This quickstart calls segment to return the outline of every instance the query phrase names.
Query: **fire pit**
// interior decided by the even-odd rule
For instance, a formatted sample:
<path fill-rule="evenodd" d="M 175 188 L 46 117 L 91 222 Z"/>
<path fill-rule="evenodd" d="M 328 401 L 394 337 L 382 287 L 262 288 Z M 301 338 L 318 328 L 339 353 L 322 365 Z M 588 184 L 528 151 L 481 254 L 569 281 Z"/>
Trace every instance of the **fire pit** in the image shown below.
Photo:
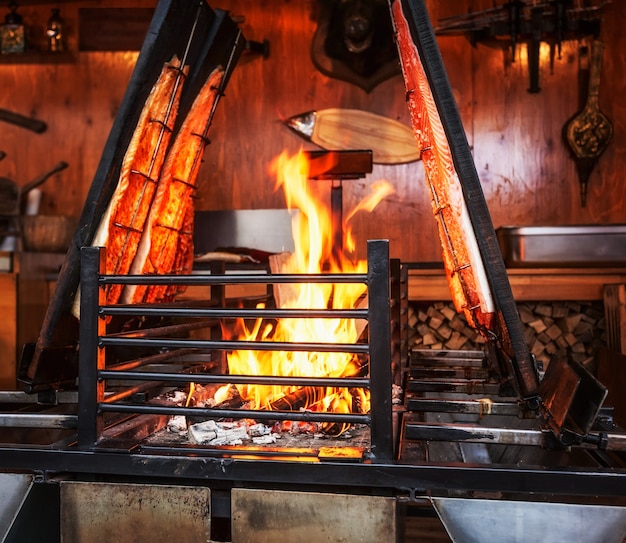
<path fill-rule="evenodd" d="M 103 248 L 83 248 L 81 288 L 81 337 L 79 387 L 79 409 L 78 446 L 87 449 L 103 445 L 109 447 L 115 434 L 119 440 L 119 427 L 115 426 L 107 433 L 105 420 L 108 413 L 126 413 L 212 419 L 253 419 L 257 421 L 298 421 L 336 425 L 367 424 L 371 431 L 371 445 L 363 455 L 391 460 L 393 456 L 391 413 L 391 303 L 387 243 L 382 241 L 369 243 L 369 274 L 319 274 L 299 275 L 279 274 L 264 277 L 257 274 L 220 276 L 212 275 L 132 277 L 102 275 Z M 268 283 L 293 284 L 299 282 L 330 284 L 364 283 L 368 286 L 369 309 L 232 309 L 216 306 L 215 300 L 191 308 L 162 305 L 102 306 L 98 302 L 106 285 L 140 283 L 150 285 L 195 284 L 214 285 Z M 369 341 L 364 343 L 334 344 L 319 342 L 303 342 L 203 339 L 176 336 L 190 330 L 209 330 L 219 324 L 219 319 L 253 319 L 367 319 Z M 349 353 L 368 357 L 363 376 L 353 375 L 332 377 L 263 375 L 240 375 L 219 373 L 219 357 L 204 356 L 218 350 L 269 352 Z M 231 409 L 226 402 L 223 407 L 185 407 L 166 402 L 137 404 L 127 401 L 135 394 L 167 384 L 181 386 L 188 390 L 192 383 L 203 385 L 231 384 L 297 387 L 295 392 L 286 394 L 271 402 L 272 410 Z M 319 389 L 333 387 L 354 392 L 351 410 L 345 413 L 326 410 L 299 409 L 307 398 L 318 399 Z M 188 319 L 190 321 L 107 335 L 104 329 L 107 317 L 127 317 Z M 135 356 L 107 367 L 107 351 L 115 348 L 120 350 L 145 349 L 151 353 L 143 357 Z M 371 413 L 354 411 L 363 395 L 358 390 L 369 390 L 370 402 L 377 407 Z M 137 384 L 109 394 L 107 382 L 131 381 Z M 174 368 L 167 371 L 145 371 L 156 363 Z M 297 410 L 288 410 L 293 403 Z"/>

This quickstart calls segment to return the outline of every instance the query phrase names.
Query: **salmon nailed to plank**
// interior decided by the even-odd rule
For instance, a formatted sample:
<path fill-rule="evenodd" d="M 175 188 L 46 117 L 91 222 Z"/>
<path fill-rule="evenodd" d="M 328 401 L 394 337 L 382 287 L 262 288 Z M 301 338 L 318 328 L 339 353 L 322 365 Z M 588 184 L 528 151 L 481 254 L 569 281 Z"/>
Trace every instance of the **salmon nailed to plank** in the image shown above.
<path fill-rule="evenodd" d="M 417 47 L 411 37 L 409 26 L 402 9 L 402 1 L 396 0 L 391 6 L 396 29 L 396 37 L 407 93 L 407 97 L 412 124 L 418 144 L 422 151 L 421 155 L 432 200 L 433 211 L 436 218 L 443 252 L 444 265 L 455 308 L 464 313 L 470 325 L 484 333 L 493 329 L 495 308 L 483 263 L 463 195 L 462 188 L 452 157 L 449 145 Z"/>
<path fill-rule="evenodd" d="M 130 269 L 130 274 L 136 275 L 174 273 L 190 271 L 193 259 L 193 197 L 196 187 L 197 178 L 207 140 L 207 133 L 218 97 L 225 71 L 220 67 L 216 67 L 212 72 L 200 91 L 175 138 L 167 157 L 146 222 L 136 255 Z M 164 300 L 169 287 L 157 285 L 151 286 L 130 285 L 125 288 L 121 298 L 122 303 L 154 302 Z"/>
<path fill-rule="evenodd" d="M 127 274 L 134 259 L 156 189 L 176 118 L 186 68 L 181 68 L 181 61 L 176 57 L 165 64 L 145 103 L 122 164 L 119 181 L 105 213 L 102 218 L 91 245 L 107 247 L 106 258 L 106 274 Z M 123 286 L 119 285 L 111 285 L 107 291 L 107 304 L 115 304 L 119 299 Z M 79 305 L 75 302 L 73 312 L 79 317 Z"/>

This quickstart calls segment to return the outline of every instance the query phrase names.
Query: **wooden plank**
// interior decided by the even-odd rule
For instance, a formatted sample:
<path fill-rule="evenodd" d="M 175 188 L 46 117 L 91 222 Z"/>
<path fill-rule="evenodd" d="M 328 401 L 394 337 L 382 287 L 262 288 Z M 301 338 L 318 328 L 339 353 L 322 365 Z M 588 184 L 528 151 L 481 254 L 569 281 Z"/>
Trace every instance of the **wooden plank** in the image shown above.
<path fill-rule="evenodd" d="M 514 298 L 518 301 L 535 301 L 548 300 L 553 301 L 566 300 L 587 301 L 604 299 L 604 289 L 607 284 L 626 282 L 626 270 L 613 268 L 601 269 L 579 269 L 566 268 L 562 269 L 511 269 L 507 270 Z M 409 270 L 408 290 L 410 301 L 447 301 L 451 299 L 446 279 L 443 270 Z"/>
<path fill-rule="evenodd" d="M 16 342 L 17 328 L 16 324 L 17 302 L 17 274 L 13 273 L 0 273 L 0 291 L 2 294 L 0 297 L 0 390 L 16 390 L 16 361 L 17 355 Z"/>
<path fill-rule="evenodd" d="M 605 286 L 604 291 L 604 306 L 606 322 L 607 340 L 607 344 L 608 348 L 618 353 L 626 354 L 626 285 L 622 284 L 610 284 Z"/>

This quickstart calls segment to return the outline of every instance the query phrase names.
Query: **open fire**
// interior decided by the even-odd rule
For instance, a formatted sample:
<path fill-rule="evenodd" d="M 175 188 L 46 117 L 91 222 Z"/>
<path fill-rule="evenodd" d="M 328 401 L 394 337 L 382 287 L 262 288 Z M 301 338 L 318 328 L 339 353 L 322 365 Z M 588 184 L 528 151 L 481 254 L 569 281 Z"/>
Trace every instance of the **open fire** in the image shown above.
<path fill-rule="evenodd" d="M 274 255 L 269 259 L 273 273 L 305 274 L 336 273 L 365 273 L 367 261 L 351 258 L 355 245 L 350 226 L 350 219 L 361 210 L 370 211 L 395 189 L 385 180 L 373 184 L 371 193 L 348 212 L 342 228 L 345 252 L 339 253 L 333 250 L 333 230 L 331 214 L 321 195 L 309 180 L 309 161 L 303 151 L 291 156 L 284 152 L 276 159 L 270 168 L 277 178 L 276 189 L 283 189 L 289 209 L 299 211 L 293 214 L 292 227 L 295 249 L 293 253 Z M 322 352 L 235 350 L 227 353 L 228 371 L 230 375 L 340 378 L 364 375 L 367 371 L 367 364 L 356 353 Z M 365 389 L 341 387 L 306 387 L 254 384 L 236 384 L 236 393 L 250 410 L 286 410 L 291 409 L 343 413 L 369 413 L 369 391 Z M 224 338 L 248 341 L 267 341 L 303 343 L 320 342 L 357 344 L 365 327 L 364 320 L 345 318 L 312 319 L 308 318 L 281 318 L 272 321 L 258 317 L 251 326 L 242 319 L 237 319 L 234 325 L 221 325 Z M 274 285 L 275 306 L 285 309 L 353 309 L 364 306 L 366 287 L 363 283 L 301 283 Z M 227 383 L 216 391 L 213 399 L 218 405 L 233 396 L 233 385 Z M 321 428 L 332 433 L 342 433 L 350 426 L 345 423 L 339 430 L 335 424 L 325 424 Z"/>

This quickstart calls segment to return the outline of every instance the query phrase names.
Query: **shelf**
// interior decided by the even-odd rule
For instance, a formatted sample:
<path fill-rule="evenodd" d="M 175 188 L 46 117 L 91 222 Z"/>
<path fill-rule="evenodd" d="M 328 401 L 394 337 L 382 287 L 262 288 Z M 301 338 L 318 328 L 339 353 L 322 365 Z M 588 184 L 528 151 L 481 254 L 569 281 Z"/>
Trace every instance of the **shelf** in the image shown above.
<path fill-rule="evenodd" d="M 56 52 L 46 51 L 27 51 L 23 53 L 0 54 L 0 64 L 68 64 L 76 62 L 76 58 L 75 54 L 69 51 Z"/>
<path fill-rule="evenodd" d="M 626 268 L 539 268 L 535 269 L 523 268 L 512 268 L 507 270 L 513 294 L 516 301 L 582 301 L 603 300 L 604 286 L 608 284 L 615 284 L 626 283 Z M 451 297 L 443 269 L 410 269 L 408 275 L 408 296 L 410 301 L 450 301 Z"/>

